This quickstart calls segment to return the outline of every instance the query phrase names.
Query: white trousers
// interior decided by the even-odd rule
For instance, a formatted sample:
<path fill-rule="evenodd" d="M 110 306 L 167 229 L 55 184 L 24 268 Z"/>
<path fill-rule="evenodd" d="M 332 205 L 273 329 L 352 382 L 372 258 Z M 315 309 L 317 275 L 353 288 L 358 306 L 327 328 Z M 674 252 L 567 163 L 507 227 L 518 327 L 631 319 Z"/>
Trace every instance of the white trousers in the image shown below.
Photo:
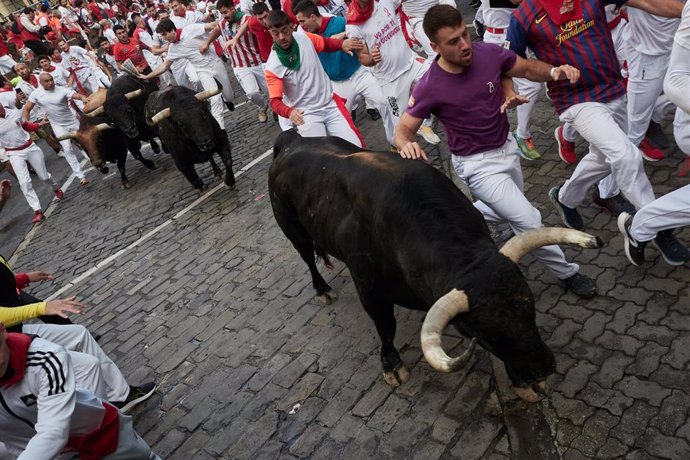
<path fill-rule="evenodd" d="M 75 73 L 80 85 L 90 94 L 95 92 L 101 87 L 98 82 L 98 81 L 91 71 L 90 69 L 86 68 L 81 70 L 75 72 Z"/>
<path fill-rule="evenodd" d="M 464 157 L 452 155 L 454 169 L 460 178 L 466 183 L 475 199 L 475 207 L 480 210 L 488 222 L 507 222 L 516 235 L 531 229 L 543 227 L 540 213 L 527 199 L 523 193 L 523 176 L 519 159 L 517 143 L 511 134 L 505 144 L 500 148 Z M 554 245 L 541 248 L 532 252 L 557 278 L 564 279 L 574 275 L 580 270 L 577 264 L 567 262 L 563 253 L 559 246 Z"/>
<path fill-rule="evenodd" d="M 85 327 L 78 325 L 27 324 L 22 327 L 23 333 L 36 335 L 44 339 L 62 346 L 70 353 L 75 373 L 75 377 L 78 387 L 92 392 L 98 397 L 107 401 L 124 401 L 129 394 L 129 386 L 124 377 L 116 365 L 104 352 Z"/>
<path fill-rule="evenodd" d="M 627 54 L 629 75 L 627 89 L 628 102 L 627 106 L 628 114 L 628 136 L 635 145 L 639 145 L 645 135 L 654 114 L 654 120 L 658 122 L 662 120 L 666 112 L 673 108 L 673 104 L 665 96 L 661 96 L 664 79 L 668 67 L 670 55 L 652 56 L 641 53 L 631 48 Z"/>
<path fill-rule="evenodd" d="M 581 159 L 572 175 L 561 188 L 558 199 L 565 206 L 575 208 L 582 203 L 590 188 L 611 173 L 626 198 L 638 209 L 654 200 L 653 190 L 645 171 L 640 150 L 631 142 L 626 133 L 627 127 L 627 109 L 624 96 L 607 103 L 587 102 L 573 105 L 560 115 L 561 122 L 570 122 L 577 131 L 591 145 L 588 154 Z"/>
<path fill-rule="evenodd" d="M 430 67 L 432 61 L 417 57 L 414 60 L 410 69 L 391 82 L 387 82 L 380 85 L 383 95 L 386 97 L 394 124 L 397 125 L 408 103 L 414 84 L 421 79 Z M 424 125 L 431 126 L 431 120 L 424 120 Z"/>
<path fill-rule="evenodd" d="M 222 94 L 214 96 L 208 99 L 210 104 L 213 117 L 217 120 L 221 128 L 225 129 L 224 113 L 226 108 L 223 98 L 230 102 L 234 101 L 234 95 L 228 75 L 220 60 L 216 65 L 210 68 L 196 69 L 199 80 L 204 90 L 214 90 L 218 88 L 216 80 L 222 85 Z"/>
<path fill-rule="evenodd" d="M 340 106 L 332 99 L 327 105 L 321 108 L 305 112 L 303 116 L 304 120 L 304 124 L 297 127 L 298 132 L 305 137 L 337 136 L 362 148 L 363 144 L 344 104 Z"/>
<path fill-rule="evenodd" d="M 673 126 L 676 143 L 680 150 L 684 152 L 686 155 L 690 156 L 690 114 L 684 111 L 680 108 L 677 108 L 675 114 Z"/>
<path fill-rule="evenodd" d="M 635 240 L 642 242 L 650 241 L 656 237 L 658 232 L 666 230 L 690 225 L 690 185 L 686 185 L 655 200 L 637 211 L 634 216 L 630 229 L 630 233 Z"/>
<path fill-rule="evenodd" d="M 421 46 L 425 53 L 428 59 L 433 60 L 438 54 L 431 48 L 430 40 L 425 33 L 423 29 L 423 17 L 420 18 L 416 17 L 409 17 L 409 23 L 413 33 L 414 37 Z"/>
<path fill-rule="evenodd" d="M 190 64 L 188 60 L 184 59 L 179 59 L 172 62 L 171 69 L 170 69 L 177 85 L 184 86 L 196 91 L 200 90 L 201 87 L 198 75 L 194 66 Z"/>
<path fill-rule="evenodd" d="M 264 111 L 268 109 L 268 88 L 263 68 L 261 65 L 250 67 L 241 67 L 233 68 L 233 71 L 248 99 L 261 110 Z"/>
<path fill-rule="evenodd" d="M 387 101 L 382 92 L 373 74 L 364 66 L 360 66 L 358 70 L 347 80 L 343 81 L 331 81 L 335 93 L 346 100 L 346 106 L 349 113 L 351 111 L 357 99 L 362 95 L 365 99 L 367 106 L 377 109 L 381 115 L 387 140 L 392 145 L 396 121 L 392 114 Z"/>
<path fill-rule="evenodd" d="M 83 179 L 85 176 L 82 170 L 78 159 L 74 152 L 76 147 L 84 156 L 84 152 L 77 148 L 73 143 L 71 139 L 60 141 L 60 143 L 66 160 L 77 178 Z M 75 119 L 75 122 L 71 124 L 65 125 L 58 124 L 51 121 L 51 126 L 56 137 L 58 137 L 71 131 L 76 131 L 80 128 L 78 123 Z"/>
<path fill-rule="evenodd" d="M 160 457 L 153 453 L 150 447 L 142 437 L 135 431 L 131 417 L 125 414 L 119 413 L 119 423 L 118 442 L 116 450 L 102 459 L 105 460 L 160 460 Z"/>
<path fill-rule="evenodd" d="M 47 170 L 45 163 L 45 159 L 41 150 L 34 142 L 30 146 L 25 149 L 17 151 L 5 151 L 15 172 L 23 194 L 29 205 L 34 211 L 42 210 L 38 196 L 33 188 L 29 171 L 26 163 L 29 163 L 37 174 L 39 178 L 51 184 L 53 188 L 57 188 L 58 184 Z"/>

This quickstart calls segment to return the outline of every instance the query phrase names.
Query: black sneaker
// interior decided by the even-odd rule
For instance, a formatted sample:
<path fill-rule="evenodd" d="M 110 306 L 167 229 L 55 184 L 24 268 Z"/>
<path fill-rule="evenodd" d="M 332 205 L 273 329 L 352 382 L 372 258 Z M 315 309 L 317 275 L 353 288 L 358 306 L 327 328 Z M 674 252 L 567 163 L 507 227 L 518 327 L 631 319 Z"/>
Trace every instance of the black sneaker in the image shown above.
<path fill-rule="evenodd" d="M 645 136 L 653 145 L 663 150 L 670 148 L 671 146 L 669 139 L 663 131 L 660 124 L 659 124 L 651 120 L 648 129 Z"/>
<path fill-rule="evenodd" d="M 112 402 L 112 404 L 119 409 L 122 413 L 126 413 L 137 405 L 143 402 L 152 396 L 156 389 L 156 386 L 154 382 L 149 382 L 139 386 L 134 386 L 130 385 L 130 391 L 125 401 L 119 402 Z"/>
<path fill-rule="evenodd" d="M 230 102 L 226 101 L 225 104 L 229 111 L 233 111 L 235 110 L 235 106 L 233 102 Z"/>
<path fill-rule="evenodd" d="M 548 193 L 549 197 L 559 214 L 563 222 L 567 227 L 578 230 L 582 230 L 584 226 L 582 219 L 577 210 L 573 208 L 570 208 L 562 204 L 558 199 L 560 187 L 554 187 Z"/>
<path fill-rule="evenodd" d="M 627 257 L 632 264 L 638 266 L 643 265 L 645 260 L 644 253 L 646 242 L 638 242 L 630 235 L 629 231 L 633 218 L 634 217 L 626 212 L 622 212 L 618 217 L 617 224 L 618 222 L 618 227 L 624 238 L 624 248 Z"/>
<path fill-rule="evenodd" d="M 592 298 L 596 293 L 596 288 L 594 280 L 584 275 L 578 273 L 568 278 L 561 280 L 566 286 L 570 290 L 576 295 L 581 298 Z"/>
<path fill-rule="evenodd" d="M 369 116 L 372 120 L 377 120 L 381 118 L 381 116 L 377 109 L 370 108 L 368 109 L 366 109 L 366 111 Z"/>
<path fill-rule="evenodd" d="M 597 206 L 609 211 L 613 215 L 617 217 L 622 213 L 625 212 L 629 214 L 634 214 L 636 210 L 634 206 L 620 193 L 612 197 L 606 199 L 602 199 L 598 188 L 596 188 L 593 197 L 593 203 Z"/>
<path fill-rule="evenodd" d="M 684 264 L 688 258 L 689 253 L 687 248 L 674 237 L 672 228 L 659 232 L 654 240 L 655 244 L 660 251 L 664 259 L 668 264 L 676 266 Z"/>
<path fill-rule="evenodd" d="M 352 121 L 355 122 L 356 122 L 357 119 L 356 110 L 353 109 L 350 113 Z"/>

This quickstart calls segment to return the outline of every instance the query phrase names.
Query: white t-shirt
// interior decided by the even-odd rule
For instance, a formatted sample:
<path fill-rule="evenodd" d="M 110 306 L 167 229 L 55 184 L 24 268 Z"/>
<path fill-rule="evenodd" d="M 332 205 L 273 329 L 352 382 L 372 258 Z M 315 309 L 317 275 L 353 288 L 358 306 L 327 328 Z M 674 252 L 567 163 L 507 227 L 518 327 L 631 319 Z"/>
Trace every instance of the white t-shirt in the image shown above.
<path fill-rule="evenodd" d="M 68 52 L 62 52 L 61 55 L 63 59 L 61 64 L 67 69 L 73 69 L 78 72 L 80 70 L 85 69 L 89 69 L 92 64 L 91 60 L 88 56 L 88 51 L 79 46 L 71 45 Z"/>
<path fill-rule="evenodd" d="M 78 22 L 78 17 L 76 13 L 70 8 L 68 8 L 63 6 L 59 6 L 57 10 L 61 13 L 61 17 L 66 18 L 70 21 L 74 23 Z"/>
<path fill-rule="evenodd" d="M 684 7 L 681 19 L 680 24 L 676 32 L 674 39 L 676 43 L 685 48 L 690 49 L 690 2 L 687 2 Z"/>
<path fill-rule="evenodd" d="M 432 7 L 439 4 L 439 0 L 402 0 L 402 9 L 405 14 L 410 17 L 419 18 L 423 18 L 427 11 Z"/>
<path fill-rule="evenodd" d="M 643 11 L 637 8 L 628 8 L 628 18 L 629 22 L 628 26 L 629 36 L 628 43 L 631 49 L 652 56 L 659 56 L 669 54 L 672 47 L 674 35 L 679 25 L 680 19 L 674 19 L 657 16 Z"/>
<path fill-rule="evenodd" d="M 16 91 L 4 91 L 0 93 L 0 103 L 3 107 L 12 109 L 16 109 Z"/>
<path fill-rule="evenodd" d="M 482 7 L 483 21 L 487 28 L 488 27 L 502 29 L 507 29 L 510 23 L 510 18 L 514 9 L 508 8 L 492 8 L 490 5 L 490 0 L 482 0 Z M 403 3 L 403 9 L 405 4 Z"/>
<path fill-rule="evenodd" d="M 110 43 L 110 44 L 114 44 L 118 42 L 118 40 L 115 33 L 112 28 L 108 28 L 103 31 L 103 34 L 105 38 L 107 38 Z"/>
<path fill-rule="evenodd" d="M 175 43 L 170 43 L 167 54 L 167 60 L 174 61 L 181 59 L 187 59 L 199 71 L 208 68 L 209 70 L 216 65 L 218 59 L 213 50 L 209 50 L 207 53 L 202 55 L 199 51 L 199 47 L 204 43 L 208 36 L 208 32 L 205 31 L 205 24 L 200 23 L 198 24 L 191 24 L 183 28 L 179 40 Z"/>
<path fill-rule="evenodd" d="M 69 105 L 69 99 L 75 93 L 72 89 L 57 86 L 51 91 L 46 91 L 42 86 L 35 90 L 27 99 L 32 102 L 47 113 L 50 122 L 60 125 L 69 125 L 77 121 Z"/>
<path fill-rule="evenodd" d="M 317 6 L 318 9 L 322 16 L 329 16 L 327 15 L 336 16 L 340 16 L 345 17 L 347 14 L 347 5 L 344 0 L 329 0 L 326 5 L 321 5 Z"/>
<path fill-rule="evenodd" d="M 54 70 L 47 72 L 52 76 L 54 81 L 56 85 L 63 86 L 67 86 L 67 82 L 69 78 L 69 72 L 62 67 L 53 63 Z M 44 72 L 42 69 L 39 74 Z"/>
<path fill-rule="evenodd" d="M 398 16 L 395 12 L 400 3 L 395 0 L 380 0 L 375 3 L 372 15 L 364 24 L 345 26 L 348 38 L 360 38 L 366 43 L 370 52 L 375 48 L 379 47 L 382 60 L 377 64 L 369 68 L 380 84 L 386 84 L 394 81 L 401 75 L 410 69 L 417 55 L 410 49 L 403 35 Z"/>
<path fill-rule="evenodd" d="M 16 148 L 26 143 L 30 137 L 29 133 L 22 128 L 22 113 L 20 110 L 12 109 L 5 109 L 6 114 L 4 118 L 0 117 L 0 147 L 5 148 Z"/>

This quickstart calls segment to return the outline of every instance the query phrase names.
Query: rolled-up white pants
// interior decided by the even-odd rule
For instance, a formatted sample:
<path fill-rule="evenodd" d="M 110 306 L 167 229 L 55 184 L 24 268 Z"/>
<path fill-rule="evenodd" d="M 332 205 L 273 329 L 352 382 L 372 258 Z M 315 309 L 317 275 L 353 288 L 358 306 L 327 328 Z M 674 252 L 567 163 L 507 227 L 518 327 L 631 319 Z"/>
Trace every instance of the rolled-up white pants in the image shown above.
<path fill-rule="evenodd" d="M 376 108 L 381 115 L 387 140 L 392 145 L 396 121 L 391 112 L 389 105 L 380 88 L 375 78 L 366 67 L 360 66 L 358 70 L 348 79 L 343 81 L 332 81 L 333 91 L 346 100 L 346 105 L 348 112 L 351 111 L 355 102 L 360 95 L 364 97 L 368 107 Z"/>
<path fill-rule="evenodd" d="M 15 172 L 23 194 L 29 205 L 34 211 L 42 210 L 39 199 L 32 185 L 30 173 L 26 164 L 28 162 L 37 174 L 39 178 L 51 184 L 55 188 L 59 186 L 47 170 L 45 163 L 45 159 L 41 150 L 34 142 L 30 146 L 22 150 L 12 151 L 5 151 Z"/>
<path fill-rule="evenodd" d="M 572 175 L 560 189 L 558 199 L 565 206 L 575 208 L 583 202 L 590 188 L 606 177 L 611 174 L 626 198 L 638 209 L 654 200 L 653 190 L 645 171 L 640 150 L 631 142 L 626 133 L 627 127 L 627 108 L 625 98 L 621 97 L 607 103 L 587 102 L 573 105 L 560 115 L 561 122 L 570 122 L 577 131 L 590 145 L 589 153 L 581 159 Z"/>
<path fill-rule="evenodd" d="M 91 391 L 100 398 L 109 401 L 120 402 L 127 398 L 129 391 L 129 386 L 116 364 L 108 357 L 85 327 L 78 325 L 26 324 L 21 328 L 23 333 L 36 335 L 44 339 L 62 346 L 70 353 L 75 373 L 75 378 L 78 387 Z"/>
<path fill-rule="evenodd" d="M 78 159 L 75 153 L 75 147 L 71 139 L 59 141 L 62 148 L 66 160 L 77 178 L 83 179 L 85 176 L 82 170 Z M 51 121 L 51 126 L 56 137 L 60 137 L 62 135 L 72 131 L 76 131 L 80 128 L 78 123 L 76 120 L 71 124 L 63 125 L 55 123 Z"/>
<path fill-rule="evenodd" d="M 516 235 L 531 229 L 543 227 L 540 213 L 527 199 L 523 193 L 523 176 L 515 139 L 510 135 L 504 145 L 496 149 L 467 156 L 451 155 L 454 169 L 458 175 L 467 185 L 476 201 L 475 206 L 484 216 L 487 221 L 496 222 L 507 222 Z M 558 279 L 566 279 L 580 271 L 577 264 L 567 262 L 560 246 L 552 245 L 543 247 L 532 252 Z"/>
<path fill-rule="evenodd" d="M 690 185 L 686 185 L 659 198 L 638 210 L 635 214 L 630 229 L 630 233 L 637 241 L 644 242 L 649 241 L 656 238 L 658 232 L 666 230 L 690 225 Z"/>
<path fill-rule="evenodd" d="M 267 110 L 268 106 L 268 88 L 263 68 L 261 65 L 250 67 L 237 67 L 232 69 L 248 99 L 261 110 Z"/>

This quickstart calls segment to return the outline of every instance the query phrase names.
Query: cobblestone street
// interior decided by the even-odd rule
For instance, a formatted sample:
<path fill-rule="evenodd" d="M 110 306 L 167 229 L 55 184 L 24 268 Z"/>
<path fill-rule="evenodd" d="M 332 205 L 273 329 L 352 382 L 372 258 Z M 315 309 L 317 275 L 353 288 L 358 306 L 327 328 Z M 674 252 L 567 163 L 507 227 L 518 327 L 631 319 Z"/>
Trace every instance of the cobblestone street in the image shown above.
<path fill-rule="evenodd" d="M 360 305 L 347 269 L 339 262 L 332 271 L 318 265 L 323 275 L 339 294 L 337 302 L 326 307 L 316 303 L 307 268 L 275 222 L 268 197 L 267 177 L 273 140 L 279 132 L 277 123 L 257 123 L 257 108 L 245 103 L 229 114 L 227 123 L 238 181 L 236 192 L 225 189 L 213 176 L 209 166 L 197 167 L 210 189 L 200 196 L 176 169 L 170 156 L 143 150 L 159 167 L 151 172 L 130 157 L 127 170 L 133 188 L 122 191 L 114 166 L 108 176 L 90 169 L 88 188 L 72 185 L 12 260 L 15 271 L 46 270 L 56 274 L 56 280 L 33 285 L 28 290 L 37 297 L 76 296 L 89 306 L 87 313 L 76 321 L 103 335 L 101 343 L 133 385 L 154 379 L 160 384 L 155 396 L 137 408 L 134 414 L 137 430 L 162 458 L 183 459 L 313 458 L 486 459 L 526 458 L 519 448 L 506 414 L 527 410 L 522 403 L 503 404 L 497 395 L 492 363 L 487 352 L 478 349 L 469 367 L 456 374 L 439 374 L 423 358 L 418 337 L 424 315 L 398 308 L 396 345 L 411 373 L 410 381 L 394 390 L 383 382 L 379 354 L 380 343 L 373 324 Z M 542 417 L 544 433 L 562 458 L 690 459 L 690 320 L 689 266 L 667 266 L 654 246 L 648 248 L 645 267 L 633 267 L 624 256 L 622 238 L 611 215 L 589 203 L 580 209 L 588 232 L 601 237 L 605 246 L 596 250 L 565 249 L 567 257 L 581 264 L 582 272 L 596 279 L 599 295 L 587 301 L 575 297 L 530 256 L 521 265 L 535 297 L 540 332 L 557 357 L 557 373 L 548 380 L 553 392 L 530 410 Z M 574 170 L 559 159 L 553 132 L 559 120 L 542 95 L 533 119 L 533 134 L 543 159 L 523 163 L 526 196 L 540 209 L 546 225 L 562 225 L 546 194 L 551 186 L 560 185 Z M 689 182 L 676 174 L 685 156 L 677 149 L 660 162 L 644 164 L 658 197 Z M 357 122 L 370 149 L 387 149 L 380 122 L 370 120 L 361 104 Z M 430 149 L 434 165 L 445 170 L 449 156 L 443 135 L 439 148 Z M 450 333 L 443 342 L 453 355 L 465 348 L 468 341 Z M 681 241 L 690 244 L 690 228 L 676 233 Z M 578 142 L 578 156 L 585 154 L 585 144 Z M 22 200 L 17 186 L 13 200 Z"/>

